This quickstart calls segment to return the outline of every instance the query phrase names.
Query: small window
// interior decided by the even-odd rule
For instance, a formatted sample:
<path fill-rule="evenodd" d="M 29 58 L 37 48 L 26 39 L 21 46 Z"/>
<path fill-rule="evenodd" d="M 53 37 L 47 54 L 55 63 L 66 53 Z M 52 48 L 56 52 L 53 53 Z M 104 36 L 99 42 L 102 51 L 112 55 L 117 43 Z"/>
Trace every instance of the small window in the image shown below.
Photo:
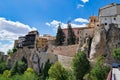
<path fill-rule="evenodd" d="M 97 26 L 99 26 L 98 24 Z"/>
<path fill-rule="evenodd" d="M 116 20 L 116 18 L 113 19 Z"/>
<path fill-rule="evenodd" d="M 107 25 L 107 23 L 104 24 Z"/>
<path fill-rule="evenodd" d="M 87 33 L 86 34 L 87 36 Z"/>

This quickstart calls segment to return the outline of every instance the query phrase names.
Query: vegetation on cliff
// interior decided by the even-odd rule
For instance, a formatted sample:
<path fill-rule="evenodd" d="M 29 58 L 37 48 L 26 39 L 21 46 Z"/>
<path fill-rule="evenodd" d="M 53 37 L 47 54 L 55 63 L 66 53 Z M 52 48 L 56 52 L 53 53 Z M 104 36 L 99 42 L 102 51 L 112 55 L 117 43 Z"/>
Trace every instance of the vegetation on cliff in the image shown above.
<path fill-rule="evenodd" d="M 90 67 L 90 63 L 87 58 L 85 53 L 83 52 L 80 52 L 76 53 L 73 59 L 72 67 L 73 69 L 74 74 L 76 78 L 76 80 L 83 80 L 84 75 L 89 71 Z"/>

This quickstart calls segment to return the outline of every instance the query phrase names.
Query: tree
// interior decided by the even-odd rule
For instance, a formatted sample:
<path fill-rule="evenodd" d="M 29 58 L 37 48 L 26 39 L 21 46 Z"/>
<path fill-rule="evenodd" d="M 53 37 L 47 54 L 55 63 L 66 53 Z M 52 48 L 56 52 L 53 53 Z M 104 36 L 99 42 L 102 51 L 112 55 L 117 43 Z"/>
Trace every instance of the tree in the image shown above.
<path fill-rule="evenodd" d="M 27 66 L 27 65 L 24 61 L 23 63 L 20 59 L 20 61 L 16 61 L 11 70 L 11 76 L 15 75 L 16 74 L 23 74 L 24 72 L 25 70 L 26 72 Z"/>
<path fill-rule="evenodd" d="M 12 51 L 13 53 L 17 52 L 17 48 L 13 48 Z"/>
<path fill-rule="evenodd" d="M 1 62 L 0 65 L 0 73 L 3 73 L 5 69 L 6 71 L 8 69 L 7 64 L 6 62 Z"/>
<path fill-rule="evenodd" d="M 43 71 L 43 75 L 42 73 L 43 77 L 43 80 L 46 80 L 47 76 L 48 78 L 49 76 L 48 72 L 51 66 L 51 64 L 49 60 L 45 63 L 45 65 Z"/>
<path fill-rule="evenodd" d="M 49 76 L 51 80 L 68 80 L 68 74 L 65 68 L 58 62 L 57 62 L 51 66 L 48 72 Z"/>
<path fill-rule="evenodd" d="M 95 65 L 90 72 L 90 76 L 91 80 L 106 80 L 107 76 L 107 75 L 109 72 L 110 68 L 109 67 L 104 65 L 104 57 L 103 56 L 99 56 L 95 64 Z"/>
<path fill-rule="evenodd" d="M 83 80 L 84 75 L 89 71 L 90 65 L 90 64 L 87 58 L 85 53 L 83 52 L 80 52 L 76 53 L 73 59 L 72 63 L 72 67 L 76 80 Z"/>
<path fill-rule="evenodd" d="M 21 60 L 24 64 L 24 71 L 27 69 L 28 65 L 27 59 L 23 56 Z"/>
<path fill-rule="evenodd" d="M 112 57 L 117 60 L 120 60 L 120 48 L 113 50 Z"/>
<path fill-rule="evenodd" d="M 58 45 L 63 45 L 63 43 L 65 40 L 65 35 L 61 28 L 61 25 L 59 24 L 56 37 L 56 41 L 55 39 L 56 45 L 60 46 Z"/>
<path fill-rule="evenodd" d="M 13 52 L 10 48 L 7 52 L 8 55 L 12 55 L 13 53 Z"/>
<path fill-rule="evenodd" d="M 16 75 L 14 74 L 18 73 L 18 68 L 17 70 L 18 65 L 18 61 L 16 61 L 13 66 L 11 70 L 11 76 Z"/>
<path fill-rule="evenodd" d="M 73 30 L 72 29 L 70 22 L 68 22 L 68 33 L 67 44 L 70 45 L 75 44 L 76 40 L 76 37 Z"/>

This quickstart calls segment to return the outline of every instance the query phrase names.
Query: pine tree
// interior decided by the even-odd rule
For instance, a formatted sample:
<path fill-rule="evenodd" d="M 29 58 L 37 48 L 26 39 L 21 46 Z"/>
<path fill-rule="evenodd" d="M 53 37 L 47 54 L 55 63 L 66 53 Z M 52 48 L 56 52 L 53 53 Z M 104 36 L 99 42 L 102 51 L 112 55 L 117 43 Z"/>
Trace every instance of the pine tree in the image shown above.
<path fill-rule="evenodd" d="M 68 22 L 68 33 L 67 44 L 70 45 L 75 44 L 76 40 L 76 37 L 73 30 L 72 29 L 70 22 Z"/>
<path fill-rule="evenodd" d="M 59 24 L 56 37 L 56 45 L 59 45 L 57 46 L 62 45 L 63 45 L 63 43 L 65 40 L 65 35 L 62 30 L 61 27 L 61 25 Z"/>
<path fill-rule="evenodd" d="M 76 53 L 72 61 L 72 67 L 74 74 L 76 78 L 76 80 L 83 80 L 84 75 L 89 71 L 90 67 L 90 63 L 88 59 L 87 58 L 85 53 L 80 51 L 81 52 Z"/>

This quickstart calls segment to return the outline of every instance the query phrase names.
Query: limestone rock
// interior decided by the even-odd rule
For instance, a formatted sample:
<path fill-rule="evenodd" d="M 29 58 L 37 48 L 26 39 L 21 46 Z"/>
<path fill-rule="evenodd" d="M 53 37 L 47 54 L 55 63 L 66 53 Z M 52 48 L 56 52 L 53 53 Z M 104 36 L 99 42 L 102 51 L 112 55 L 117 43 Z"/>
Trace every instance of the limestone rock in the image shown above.
<path fill-rule="evenodd" d="M 96 58 L 98 56 L 102 54 L 103 54 L 107 53 L 105 52 L 106 44 L 106 31 L 104 27 L 102 25 L 99 29 L 98 27 L 97 29 L 94 34 L 95 34 L 92 41 L 91 45 L 90 58 L 91 59 Z"/>
<path fill-rule="evenodd" d="M 98 56 L 102 54 L 103 55 L 106 57 L 107 64 L 108 63 L 112 64 L 110 63 L 114 62 L 114 59 L 112 59 L 111 54 L 113 50 L 120 47 L 120 28 L 118 28 L 116 24 L 111 24 L 110 23 L 109 28 L 107 32 L 104 28 L 104 26 L 100 26 L 102 27 L 98 29 L 95 31 L 95 34 L 93 38 L 91 46 L 90 59 L 94 59 L 98 57 Z"/>

